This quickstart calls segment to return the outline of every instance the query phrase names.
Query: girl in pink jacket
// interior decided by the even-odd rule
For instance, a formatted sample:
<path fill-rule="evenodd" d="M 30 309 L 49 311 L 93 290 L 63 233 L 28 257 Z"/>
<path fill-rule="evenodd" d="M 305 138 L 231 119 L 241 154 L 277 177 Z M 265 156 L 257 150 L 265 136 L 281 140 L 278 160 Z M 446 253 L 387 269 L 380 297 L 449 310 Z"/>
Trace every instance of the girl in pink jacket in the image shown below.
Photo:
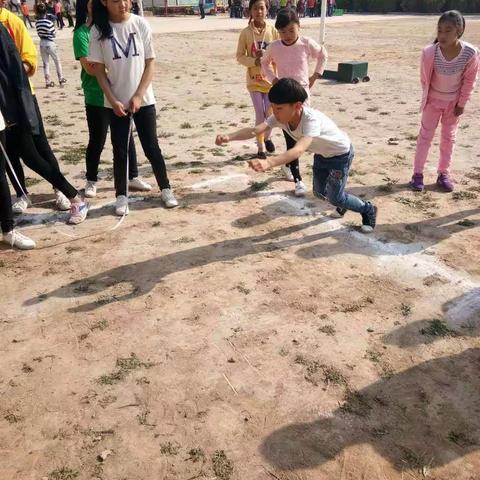
<path fill-rule="evenodd" d="M 470 44 L 460 40 L 465 30 L 465 20 L 460 12 L 454 10 L 443 13 L 438 21 L 437 38 L 433 45 L 428 46 L 422 51 L 421 68 L 421 81 L 423 93 L 421 107 L 422 115 L 420 132 L 417 141 L 413 175 L 410 184 L 412 189 L 416 191 L 424 191 L 423 173 L 430 146 L 439 122 L 441 123 L 440 160 L 439 158 L 437 185 L 444 191 L 451 192 L 454 188 L 453 182 L 449 177 L 449 169 L 460 115 L 464 112 L 464 108 L 474 89 L 479 69 L 479 52 Z"/>

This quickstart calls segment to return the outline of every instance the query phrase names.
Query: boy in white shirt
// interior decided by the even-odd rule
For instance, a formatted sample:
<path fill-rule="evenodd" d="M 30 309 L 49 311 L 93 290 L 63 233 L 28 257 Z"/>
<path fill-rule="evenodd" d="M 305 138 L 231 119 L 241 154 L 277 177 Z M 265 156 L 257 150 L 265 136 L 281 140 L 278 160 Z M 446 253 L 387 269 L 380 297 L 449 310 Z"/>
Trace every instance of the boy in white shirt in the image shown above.
<path fill-rule="evenodd" d="M 345 192 L 346 185 L 354 154 L 353 147 L 349 138 L 332 120 L 322 113 L 304 105 L 308 95 L 304 88 L 295 80 L 288 78 L 282 78 L 269 91 L 269 98 L 274 113 L 266 121 L 253 128 L 245 128 L 231 134 L 218 134 L 215 143 L 221 145 L 230 141 L 251 139 L 271 128 L 278 127 L 283 129 L 297 142 L 295 146 L 284 153 L 264 160 L 250 160 L 249 165 L 255 171 L 262 172 L 274 167 L 287 164 L 307 151 L 314 153 L 313 178 L 313 192 L 318 198 L 326 199 L 337 208 L 337 212 L 342 216 L 349 210 L 360 213 L 362 217 L 362 232 L 367 233 L 372 232 L 376 225 L 377 207 L 372 204 Z"/>

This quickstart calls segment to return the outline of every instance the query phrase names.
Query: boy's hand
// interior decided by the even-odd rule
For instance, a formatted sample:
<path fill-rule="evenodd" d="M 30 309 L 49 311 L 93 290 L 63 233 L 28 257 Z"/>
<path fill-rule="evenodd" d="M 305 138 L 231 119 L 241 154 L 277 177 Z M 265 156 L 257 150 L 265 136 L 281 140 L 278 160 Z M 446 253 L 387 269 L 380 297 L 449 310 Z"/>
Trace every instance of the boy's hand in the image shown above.
<path fill-rule="evenodd" d="M 266 160 L 262 160 L 255 159 L 247 161 L 250 168 L 257 172 L 263 172 L 269 169 L 270 165 L 268 159 Z"/>
<path fill-rule="evenodd" d="M 320 76 L 316 73 L 313 74 L 313 75 L 309 77 L 309 88 L 312 88 L 315 82 L 319 77 Z"/>
<path fill-rule="evenodd" d="M 124 106 L 122 102 L 118 101 L 114 101 L 116 102 L 112 103 L 112 108 L 115 114 L 120 117 L 123 117 L 127 115 L 127 113 Z"/>
<path fill-rule="evenodd" d="M 464 112 L 464 107 L 460 107 L 457 105 L 456 107 L 455 105 L 454 112 L 455 116 L 457 116 L 457 117 L 463 114 Z"/>
<path fill-rule="evenodd" d="M 140 108 L 142 103 L 142 99 L 140 96 L 136 95 L 135 95 L 131 98 L 129 106 L 129 111 L 133 114 L 137 112 Z"/>
<path fill-rule="evenodd" d="M 224 135 L 220 134 L 216 137 L 215 143 L 220 146 L 230 141 L 230 139 L 228 135 Z"/>

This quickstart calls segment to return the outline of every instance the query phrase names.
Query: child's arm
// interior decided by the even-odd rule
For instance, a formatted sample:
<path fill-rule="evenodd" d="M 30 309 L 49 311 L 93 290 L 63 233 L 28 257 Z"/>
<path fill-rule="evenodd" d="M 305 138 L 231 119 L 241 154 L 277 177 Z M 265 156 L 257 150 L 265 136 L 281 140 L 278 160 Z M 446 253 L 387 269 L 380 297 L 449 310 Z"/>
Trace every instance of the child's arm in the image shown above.
<path fill-rule="evenodd" d="M 229 143 L 230 141 L 247 140 L 255 137 L 263 133 L 270 128 L 266 122 L 262 122 L 264 123 L 259 124 L 253 128 L 245 128 L 237 131 L 230 134 L 218 134 L 215 142 L 217 145 L 221 145 L 225 143 Z"/>
<path fill-rule="evenodd" d="M 264 160 L 251 160 L 248 162 L 250 167 L 254 170 L 258 172 L 263 172 L 271 168 L 287 164 L 300 157 L 310 146 L 312 142 L 312 137 L 306 137 L 306 136 L 299 139 L 294 147 L 288 150 L 284 153 Z"/>
<path fill-rule="evenodd" d="M 261 61 L 262 72 L 265 77 L 273 86 L 278 80 L 275 73 L 272 65 L 273 59 L 271 52 L 271 48 L 272 47 L 268 46 L 263 55 Z"/>
<path fill-rule="evenodd" d="M 127 112 L 124 105 L 119 101 L 116 98 L 113 93 L 108 79 L 106 74 L 105 65 L 102 63 L 93 62 L 94 73 L 96 77 L 99 84 L 117 116 L 123 117 L 127 115 Z"/>
<path fill-rule="evenodd" d="M 87 57 L 80 57 L 79 60 L 83 69 L 87 72 L 86 73 L 92 76 L 95 76 L 95 68 L 93 63 L 89 61 L 88 61 Z"/>
<path fill-rule="evenodd" d="M 154 71 L 154 58 L 149 58 L 145 60 L 145 68 L 139 85 L 135 93 L 130 101 L 129 108 L 130 113 L 136 113 L 141 106 L 143 97 L 147 89 L 150 85 L 152 83 Z"/>
<path fill-rule="evenodd" d="M 465 106 L 469 99 L 475 87 L 476 82 L 480 66 L 480 55 L 477 51 L 476 53 L 470 60 L 467 65 L 463 74 L 462 85 L 460 91 L 460 95 L 457 104 L 455 108 L 455 113 L 457 117 L 462 114 Z"/>
<path fill-rule="evenodd" d="M 260 65 L 256 58 L 250 57 L 247 52 L 248 48 L 246 36 L 246 32 L 242 31 L 239 38 L 237 46 L 236 57 L 237 61 L 242 65 L 246 67 L 253 67 Z"/>
<path fill-rule="evenodd" d="M 309 85 L 311 89 L 317 79 L 320 78 L 324 71 L 328 57 L 328 53 L 325 47 L 321 46 L 314 41 L 310 39 L 308 39 L 309 54 L 312 58 L 316 58 L 317 60 L 314 73 L 309 79 Z"/>

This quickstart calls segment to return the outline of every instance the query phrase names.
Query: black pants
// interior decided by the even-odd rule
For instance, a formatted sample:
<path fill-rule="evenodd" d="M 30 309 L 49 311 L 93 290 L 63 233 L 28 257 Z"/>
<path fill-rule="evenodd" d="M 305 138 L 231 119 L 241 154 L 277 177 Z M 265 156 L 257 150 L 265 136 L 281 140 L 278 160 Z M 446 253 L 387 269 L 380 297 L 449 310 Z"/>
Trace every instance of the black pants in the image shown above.
<path fill-rule="evenodd" d="M 153 171 L 160 189 L 170 188 L 164 159 L 158 143 L 156 128 L 156 112 L 155 105 L 151 105 L 140 108 L 133 116 L 138 136 L 142 146 L 145 155 L 152 165 Z M 127 152 L 130 123 L 130 116 L 119 117 L 110 109 L 110 117 L 111 139 L 113 148 L 114 176 L 114 180 L 116 192 L 116 196 L 125 195 L 127 190 L 126 177 Z"/>
<path fill-rule="evenodd" d="M 204 5 L 202 4 L 200 4 L 199 7 L 201 18 L 202 19 L 206 18 L 205 17 L 205 14 Z"/>
<path fill-rule="evenodd" d="M 302 179 L 299 167 L 299 159 L 296 159 L 286 165 L 289 167 L 294 178 L 295 182 L 303 180 Z M 283 129 L 284 138 L 285 137 L 287 151 L 288 150 L 292 148 L 296 145 L 296 141 L 284 130 Z"/>
<path fill-rule="evenodd" d="M 72 17 L 70 13 L 68 12 L 66 12 L 66 17 L 68 21 L 68 25 L 69 27 L 73 27 L 74 26 L 74 22 Z"/>
<path fill-rule="evenodd" d="M 59 29 L 63 29 L 64 27 L 63 17 L 61 13 L 59 13 L 56 15 L 57 25 Z"/>
<path fill-rule="evenodd" d="M 100 159 L 105 143 L 110 122 L 110 109 L 105 107 L 86 105 L 86 114 L 89 133 L 89 141 L 86 153 L 86 180 L 96 182 L 98 178 L 98 170 Z M 137 158 L 133 134 L 130 139 L 129 147 L 129 178 L 130 180 L 138 176 Z"/>
<path fill-rule="evenodd" d="M 30 19 L 30 16 L 23 15 L 23 19 L 25 24 L 26 27 L 27 25 L 27 21 L 28 23 L 30 28 L 33 28 L 33 25 Z"/>
<path fill-rule="evenodd" d="M 58 162 L 49 144 L 44 127 L 42 117 L 36 97 L 34 96 L 35 109 L 39 120 L 40 131 L 39 135 L 33 136 L 36 149 L 43 159 L 53 168 L 60 170 Z M 25 183 L 25 174 L 20 159 L 21 155 L 18 154 L 19 149 L 15 147 L 9 139 L 10 135 L 7 134 L 7 153 L 16 175 L 23 189 L 23 191 L 28 192 Z M 7 173 L 18 197 L 22 196 L 22 190 L 15 179 L 8 165 L 7 166 Z M 37 170 L 29 165 L 32 170 L 37 171 Z"/>
<path fill-rule="evenodd" d="M 10 192 L 5 171 L 6 162 L 2 151 L 0 153 L 0 224 L 2 232 L 5 233 L 9 232 L 14 229 L 14 225 L 12 209 Z M 0 133 L 0 141 L 5 149 L 5 130 Z"/>

